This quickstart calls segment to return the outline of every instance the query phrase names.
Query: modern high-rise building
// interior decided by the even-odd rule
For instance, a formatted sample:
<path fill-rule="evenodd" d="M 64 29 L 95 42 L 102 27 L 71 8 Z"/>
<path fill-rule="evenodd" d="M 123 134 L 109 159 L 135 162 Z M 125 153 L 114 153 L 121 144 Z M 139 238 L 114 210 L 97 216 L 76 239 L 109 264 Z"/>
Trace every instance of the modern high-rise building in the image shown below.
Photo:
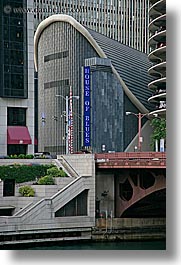
<path fill-rule="evenodd" d="M 71 152 L 77 152 L 83 147 L 93 152 L 112 151 L 124 151 L 134 139 L 138 132 L 138 121 L 133 117 L 126 117 L 126 111 L 146 113 L 152 110 L 151 106 L 147 100 L 151 95 L 151 91 L 146 87 L 152 78 L 148 75 L 148 69 L 150 65 L 146 54 L 134 49 L 94 31 L 84 27 L 71 16 L 65 15 L 53 15 L 41 22 L 37 29 L 35 36 L 35 66 L 38 73 L 38 135 L 39 151 L 51 152 L 53 154 L 58 154 L 65 153 L 67 149 Z M 150 137 L 144 137 L 143 150 L 150 150 L 150 143 L 146 140 Z M 146 125 L 147 119 L 144 117 L 143 122 L 144 126 L 143 133 L 146 132 Z M 133 145 L 130 150 L 134 150 Z"/>
<path fill-rule="evenodd" d="M 33 37 L 34 33 L 33 14 L 24 12 L 18 12 L 18 8 L 33 8 L 33 1 L 13 0 L 12 1 L 4 0 L 0 2 L 0 155 L 23 154 L 34 153 L 34 72 L 33 49 Z"/>
<path fill-rule="evenodd" d="M 53 14 L 66 14 L 72 16 L 83 25 L 122 43 L 129 46 L 146 53 L 148 52 L 148 29 L 149 19 L 148 15 L 149 5 L 149 0 L 89 0 L 59 0 L 55 1 L 49 0 L 34 0 L 34 6 L 35 30 L 41 21 Z"/>
<path fill-rule="evenodd" d="M 149 11 L 150 21 L 149 28 L 150 34 L 149 43 L 150 51 L 149 56 L 149 60 L 153 63 L 148 72 L 155 79 L 149 83 L 148 87 L 153 91 L 153 95 L 149 98 L 149 102 L 155 104 L 155 110 L 152 111 L 152 114 L 157 114 L 164 117 L 166 116 L 166 0 L 159 1 L 157 0 L 150 0 L 151 5 Z"/>

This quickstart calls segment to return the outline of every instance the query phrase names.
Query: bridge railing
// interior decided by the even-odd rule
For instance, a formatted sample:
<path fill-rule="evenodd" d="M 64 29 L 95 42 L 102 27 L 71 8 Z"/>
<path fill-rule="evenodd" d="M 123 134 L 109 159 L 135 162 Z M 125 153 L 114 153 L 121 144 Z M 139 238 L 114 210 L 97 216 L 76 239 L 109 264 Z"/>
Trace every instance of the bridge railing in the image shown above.
<path fill-rule="evenodd" d="M 102 160 L 108 161 L 123 160 L 130 160 L 134 159 L 139 160 L 166 160 L 166 152 L 116 152 L 114 153 L 96 153 L 95 156 L 95 160 L 99 161 Z"/>

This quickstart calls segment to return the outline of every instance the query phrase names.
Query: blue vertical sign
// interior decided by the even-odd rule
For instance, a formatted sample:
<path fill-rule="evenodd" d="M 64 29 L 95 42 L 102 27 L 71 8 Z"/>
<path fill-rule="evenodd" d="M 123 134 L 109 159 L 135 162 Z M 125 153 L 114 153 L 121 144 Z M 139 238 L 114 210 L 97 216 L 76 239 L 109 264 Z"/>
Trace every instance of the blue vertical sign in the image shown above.
<path fill-rule="evenodd" d="M 90 68 L 89 66 L 85 66 L 84 69 L 84 146 L 86 147 L 90 147 L 91 143 L 91 113 L 90 109 L 91 103 L 90 86 Z"/>

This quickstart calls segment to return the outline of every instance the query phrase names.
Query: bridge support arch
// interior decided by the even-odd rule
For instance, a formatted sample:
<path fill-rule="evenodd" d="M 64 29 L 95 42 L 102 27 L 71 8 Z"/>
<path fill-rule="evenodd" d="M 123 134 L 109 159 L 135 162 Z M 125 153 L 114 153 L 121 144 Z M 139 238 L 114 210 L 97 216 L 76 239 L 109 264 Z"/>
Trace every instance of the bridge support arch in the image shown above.
<path fill-rule="evenodd" d="M 143 206 L 146 202 L 149 206 L 145 208 L 145 213 L 148 217 L 154 215 L 154 202 L 156 205 L 156 207 L 161 207 L 166 203 L 165 193 L 166 185 L 166 172 L 165 168 L 159 169 L 132 168 L 130 169 L 102 169 L 96 172 L 96 203 L 97 207 L 96 212 L 97 219 L 101 214 L 105 215 L 106 214 L 113 216 L 115 218 L 126 217 L 127 212 L 138 205 L 142 207 L 139 215 L 141 218 L 141 211 L 143 211 Z M 163 202 L 162 206 L 159 201 L 161 197 L 162 202 Z M 161 208 L 160 208 L 162 213 L 166 210 Z M 149 212 L 151 208 L 153 208 L 152 212 Z M 132 217 L 134 218 L 134 214 Z"/>
<path fill-rule="evenodd" d="M 126 210 L 133 205 L 144 198 L 153 193 L 157 191 L 162 190 L 166 188 L 166 179 L 165 175 L 164 170 L 149 170 L 149 171 L 142 169 L 138 170 L 135 170 L 135 174 L 133 175 L 131 171 L 128 171 L 116 176 L 115 181 L 115 213 L 116 217 L 121 217 Z"/>

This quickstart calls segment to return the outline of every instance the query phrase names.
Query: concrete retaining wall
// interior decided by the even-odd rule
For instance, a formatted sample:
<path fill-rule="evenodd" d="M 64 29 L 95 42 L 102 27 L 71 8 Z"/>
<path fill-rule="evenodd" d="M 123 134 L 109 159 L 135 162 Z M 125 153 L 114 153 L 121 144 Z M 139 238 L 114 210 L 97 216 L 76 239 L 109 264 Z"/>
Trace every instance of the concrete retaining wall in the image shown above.
<path fill-rule="evenodd" d="M 4 181 L 0 182 L 0 205 L 3 206 L 14 206 L 15 208 L 14 213 L 16 213 L 27 205 L 31 203 L 35 203 L 42 198 L 47 198 L 52 196 L 56 193 L 60 191 L 62 189 L 72 181 L 73 181 L 73 178 L 55 178 L 55 181 L 56 185 L 33 185 L 33 182 L 20 183 L 15 185 L 15 196 L 13 196 L 3 197 L 3 182 Z M 21 186 L 25 186 L 26 185 L 31 186 L 35 191 L 35 197 L 24 197 L 19 193 L 19 189 Z"/>
<path fill-rule="evenodd" d="M 106 220 L 102 218 L 103 219 L 97 219 L 96 222 L 96 228 L 92 233 L 92 239 L 97 241 L 114 240 L 154 240 L 158 239 L 161 240 L 165 240 L 166 238 L 166 218 L 115 218 Z"/>
<path fill-rule="evenodd" d="M 94 155 L 92 154 L 86 154 L 72 155 L 72 154 L 70 155 L 59 156 L 56 158 L 61 159 L 62 156 L 76 171 L 79 175 L 84 176 L 93 176 L 94 178 L 93 174 L 95 174 L 95 166 Z"/>
<path fill-rule="evenodd" d="M 163 226 L 167 225 L 166 224 L 166 219 L 164 218 L 112 218 L 112 221 L 111 218 L 109 218 L 107 220 L 107 225 L 106 223 L 106 219 L 104 218 L 98 218 L 96 221 L 96 226 L 99 228 L 106 228 L 106 224 L 109 230 L 111 226 L 111 221 L 112 223 L 112 228 L 117 229 L 127 228 L 136 227 L 142 228 L 144 227 Z"/>

